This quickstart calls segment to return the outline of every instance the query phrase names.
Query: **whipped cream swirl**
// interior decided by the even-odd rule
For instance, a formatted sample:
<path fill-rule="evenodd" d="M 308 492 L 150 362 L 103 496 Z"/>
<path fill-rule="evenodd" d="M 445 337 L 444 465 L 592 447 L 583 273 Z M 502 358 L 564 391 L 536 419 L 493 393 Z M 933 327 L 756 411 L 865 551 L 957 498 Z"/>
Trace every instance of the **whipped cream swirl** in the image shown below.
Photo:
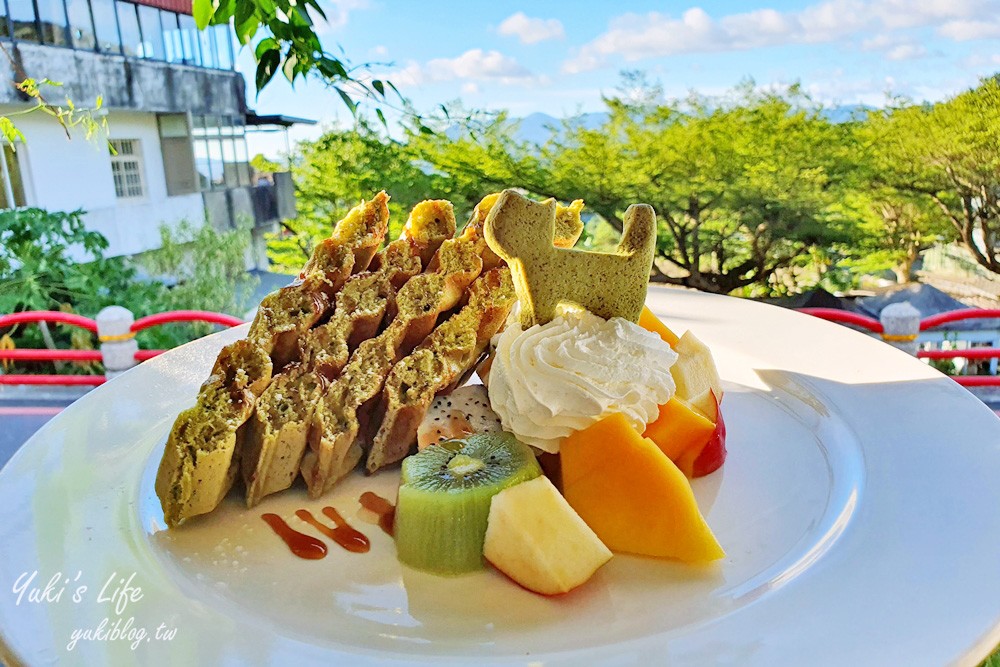
<path fill-rule="evenodd" d="M 658 414 L 658 406 L 668 401 L 676 389 L 669 369 L 678 356 L 660 337 L 623 318 L 605 320 L 586 311 L 570 311 L 543 325 L 536 325 L 523 332 L 514 319 L 496 339 L 496 355 L 489 375 L 489 396 L 492 407 L 499 414 L 504 429 L 513 433 L 522 441 L 547 452 L 556 453 L 564 437 L 589 426 L 612 413 L 622 413 L 640 433 Z"/>

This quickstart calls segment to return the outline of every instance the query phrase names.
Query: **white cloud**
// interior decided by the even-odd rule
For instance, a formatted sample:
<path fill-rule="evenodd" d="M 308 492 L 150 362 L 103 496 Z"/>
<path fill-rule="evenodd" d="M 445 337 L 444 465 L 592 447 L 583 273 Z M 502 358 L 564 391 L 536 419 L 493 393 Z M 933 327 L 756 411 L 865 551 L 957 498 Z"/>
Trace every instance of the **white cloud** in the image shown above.
<path fill-rule="evenodd" d="M 914 59 L 926 56 L 928 52 L 924 45 L 915 41 L 907 40 L 895 35 L 887 33 L 883 33 L 862 41 L 861 48 L 866 51 L 882 51 L 887 59 L 897 61 Z"/>
<path fill-rule="evenodd" d="M 383 45 L 377 45 L 370 49 L 370 54 L 376 57 L 384 58 L 388 56 L 389 52 L 387 47 Z"/>
<path fill-rule="evenodd" d="M 545 82 L 545 79 L 534 74 L 515 59 L 493 50 L 472 49 L 454 58 L 449 59 L 443 58 L 431 60 L 423 64 L 411 62 L 402 69 L 388 75 L 397 85 L 417 85 L 458 80 L 498 83 L 508 85 L 512 84 L 529 85 Z"/>
<path fill-rule="evenodd" d="M 556 19 L 530 18 L 520 11 L 505 19 L 498 27 L 498 34 L 505 36 L 517 36 L 523 44 L 532 44 L 548 40 L 565 38 L 565 33 L 562 23 Z"/>
<path fill-rule="evenodd" d="M 938 36 L 954 40 L 983 39 L 1000 35 L 1000 0 L 826 0 L 798 11 L 780 12 L 771 8 L 713 17 L 699 7 L 690 8 L 678 17 L 656 12 L 645 14 L 626 14 L 613 20 L 605 32 L 579 49 L 562 67 L 566 73 L 576 73 L 603 67 L 615 55 L 629 61 L 679 54 L 736 51 L 790 44 L 824 43 L 855 35 L 860 36 L 925 27 L 937 27 Z M 922 47 L 897 40 L 886 46 L 898 59 L 917 57 Z"/>
<path fill-rule="evenodd" d="M 994 19 L 990 21 L 964 20 L 955 20 L 944 23 L 938 30 L 938 35 L 957 41 L 964 41 L 1000 38 L 1000 20 Z"/>
<path fill-rule="evenodd" d="M 919 58 L 927 55 L 927 51 L 925 47 L 919 44 L 906 43 L 890 48 L 886 53 L 886 57 L 890 60 L 899 61 Z"/>
<path fill-rule="evenodd" d="M 480 93 L 480 87 L 474 82 L 468 82 L 463 84 L 461 89 L 464 94 L 472 95 Z"/>
<path fill-rule="evenodd" d="M 321 20 L 317 25 L 317 32 L 321 34 L 335 30 L 343 27 L 348 23 L 350 12 L 358 10 L 367 9 L 369 6 L 368 0 L 321 0 L 320 4 L 327 18 L 325 22 Z"/>

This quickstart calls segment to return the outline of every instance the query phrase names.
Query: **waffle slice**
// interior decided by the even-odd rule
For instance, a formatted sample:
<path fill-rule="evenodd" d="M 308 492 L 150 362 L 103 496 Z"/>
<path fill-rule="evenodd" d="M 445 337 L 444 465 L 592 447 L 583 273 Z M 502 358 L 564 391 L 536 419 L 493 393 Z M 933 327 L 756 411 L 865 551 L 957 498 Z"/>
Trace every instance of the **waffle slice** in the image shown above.
<path fill-rule="evenodd" d="M 388 220 L 387 197 L 383 191 L 368 203 L 363 202 L 337 224 L 331 236 L 317 247 L 298 281 L 266 298 L 250 328 L 247 338 L 229 345 L 220 352 L 210 377 L 201 387 L 195 406 L 179 414 L 168 438 L 158 471 L 155 487 L 168 526 L 176 526 L 188 518 L 209 512 L 215 508 L 231 487 L 238 471 L 239 449 L 237 430 L 251 416 L 257 398 L 270 383 L 273 369 L 285 360 L 285 349 L 323 314 L 333 293 L 344 283 L 352 270 L 364 271 L 384 236 Z"/>
<path fill-rule="evenodd" d="M 405 356 L 435 328 L 439 316 L 459 304 L 469 286 L 482 271 L 484 254 L 488 252 L 480 225 L 468 224 L 459 237 L 445 241 L 431 261 L 427 272 L 414 276 L 399 291 L 396 298 L 396 315 L 383 332 L 376 337 L 362 342 L 350 358 L 339 378 L 331 384 L 319 403 L 313 416 L 308 440 L 309 448 L 303 458 L 301 469 L 311 497 L 319 497 L 355 466 L 361 457 L 359 410 L 380 393 L 385 379 L 394 364 Z"/>
<path fill-rule="evenodd" d="M 472 285 L 468 302 L 461 310 L 436 328 L 433 333 L 408 356 L 395 364 L 386 381 L 378 413 L 385 414 L 367 457 L 366 467 L 370 473 L 404 458 L 416 442 L 417 428 L 436 395 L 449 390 L 462 381 L 466 374 L 482 357 L 491 338 L 502 326 L 517 299 L 509 269 L 499 266 L 481 275 Z"/>
<path fill-rule="evenodd" d="M 289 488 L 298 474 L 305 448 L 308 429 L 314 406 L 326 388 L 338 375 L 359 343 L 376 335 L 391 297 L 409 278 L 421 272 L 443 241 L 454 236 L 456 224 L 451 204 L 445 201 L 426 201 L 416 205 L 399 238 L 375 255 L 369 272 L 350 277 L 337 295 L 334 313 L 328 322 L 311 330 L 300 340 L 301 360 L 273 379 L 271 384 L 258 400 L 253 416 L 248 421 L 243 432 L 242 474 L 246 489 L 247 507 L 254 507 L 264 496 Z"/>
<path fill-rule="evenodd" d="M 365 271 L 385 237 L 388 221 L 388 196 L 381 191 L 372 201 L 355 207 L 337 224 L 332 235 L 316 246 L 298 279 L 291 284 L 270 294 L 262 300 L 247 337 L 269 352 L 277 370 L 297 358 L 299 337 L 308 330 L 326 313 L 336 294 L 351 274 Z"/>

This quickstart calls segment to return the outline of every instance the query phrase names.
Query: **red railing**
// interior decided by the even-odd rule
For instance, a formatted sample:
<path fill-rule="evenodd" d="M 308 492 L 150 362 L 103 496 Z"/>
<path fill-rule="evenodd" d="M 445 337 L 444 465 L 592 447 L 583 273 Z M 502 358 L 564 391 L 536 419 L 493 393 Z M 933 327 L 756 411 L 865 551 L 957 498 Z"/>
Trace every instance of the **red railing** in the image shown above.
<path fill-rule="evenodd" d="M 132 334 L 158 325 L 180 322 L 203 322 L 229 327 L 244 323 L 241 319 L 229 315 L 207 311 L 189 310 L 177 310 L 146 316 L 135 321 L 130 328 Z M 100 350 L 4 349 L 0 348 L 0 361 L 99 362 L 104 359 Z M 0 329 L 20 324 L 47 322 L 71 325 L 97 333 L 97 324 L 95 320 L 78 315 L 59 311 L 27 311 L 0 316 Z M 0 374 L 0 385 L 43 385 L 96 386 L 106 381 L 105 375 L 40 375 Z M 165 350 L 139 350 L 133 355 L 138 363 L 162 354 Z"/>
<path fill-rule="evenodd" d="M 884 329 L 880 322 L 872 318 L 848 311 L 828 308 L 802 308 L 798 311 L 827 320 L 854 325 L 875 333 L 884 334 Z M 922 319 L 919 326 L 919 331 L 926 331 L 948 323 L 972 319 L 1000 319 L 1000 309 L 989 309 L 969 308 L 942 313 Z M 1000 359 L 1000 349 L 991 347 L 982 347 L 954 350 L 918 350 L 916 357 L 926 359 L 948 359 L 963 358 L 970 361 Z M 1000 375 L 959 375 L 951 377 L 960 384 L 967 387 L 1000 386 Z"/>
<path fill-rule="evenodd" d="M 873 318 L 849 311 L 830 308 L 802 308 L 798 311 L 830 321 L 854 325 L 868 330 L 874 333 L 880 333 L 884 332 L 882 323 Z"/>

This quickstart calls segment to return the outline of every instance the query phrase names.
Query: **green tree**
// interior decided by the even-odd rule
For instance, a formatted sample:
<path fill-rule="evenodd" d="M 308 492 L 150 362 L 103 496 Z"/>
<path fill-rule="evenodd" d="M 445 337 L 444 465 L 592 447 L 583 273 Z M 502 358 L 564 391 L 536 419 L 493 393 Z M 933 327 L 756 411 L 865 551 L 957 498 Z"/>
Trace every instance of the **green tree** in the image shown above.
<path fill-rule="evenodd" d="M 582 196 L 589 207 L 620 232 L 625 209 L 633 202 L 648 202 L 657 211 L 660 227 L 653 280 L 723 293 L 749 288 L 781 290 L 780 273 L 814 257 L 815 250 L 852 237 L 854 220 L 836 205 L 839 191 L 851 172 L 851 153 L 846 140 L 848 128 L 828 122 L 817 107 L 795 87 L 781 94 L 761 91 L 749 85 L 736 90 L 730 100 L 720 101 L 695 96 L 683 101 L 659 102 L 654 95 L 632 95 L 638 102 L 607 99 L 608 120 L 592 130 L 571 119 L 540 148 L 514 141 L 508 118 L 502 114 L 453 140 L 443 133 L 410 132 L 410 140 L 428 160 L 458 183 L 471 182 L 494 189 L 514 184 L 538 195 L 568 200 Z"/>
<path fill-rule="evenodd" d="M 952 228 L 957 239 L 969 250 L 980 265 L 993 272 L 1000 273 L 1000 81 L 996 77 L 982 81 L 980 85 L 936 105 L 904 105 L 871 114 L 869 130 L 881 156 L 876 182 L 909 197 L 916 197 L 935 206 Z"/>

